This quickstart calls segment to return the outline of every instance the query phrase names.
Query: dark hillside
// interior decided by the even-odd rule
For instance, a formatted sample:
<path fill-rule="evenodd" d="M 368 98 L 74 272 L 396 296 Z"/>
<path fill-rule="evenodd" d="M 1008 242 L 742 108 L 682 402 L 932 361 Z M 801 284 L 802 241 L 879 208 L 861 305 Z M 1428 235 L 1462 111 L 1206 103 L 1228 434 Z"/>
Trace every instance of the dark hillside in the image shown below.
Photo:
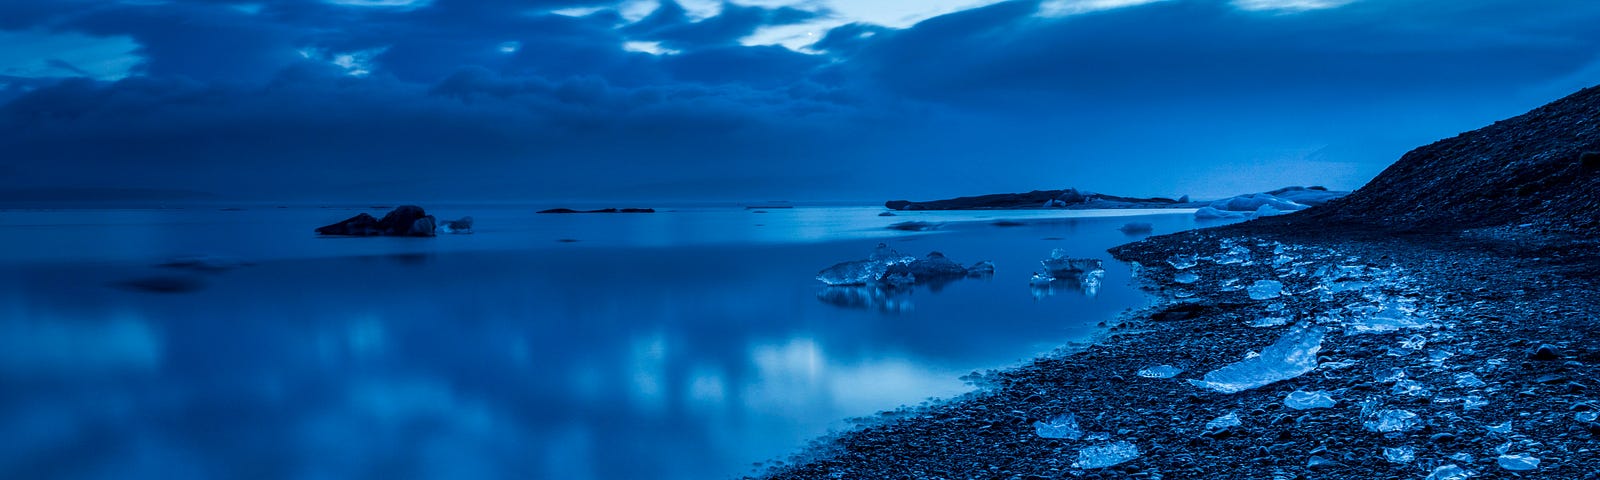
<path fill-rule="evenodd" d="M 1368 184 L 1347 197 L 1301 213 L 1252 223 L 1264 225 L 1358 223 L 1398 230 L 1455 230 L 1528 224 L 1540 230 L 1593 236 L 1600 233 L 1600 87 L 1590 87 L 1527 113 L 1410 151 Z"/>

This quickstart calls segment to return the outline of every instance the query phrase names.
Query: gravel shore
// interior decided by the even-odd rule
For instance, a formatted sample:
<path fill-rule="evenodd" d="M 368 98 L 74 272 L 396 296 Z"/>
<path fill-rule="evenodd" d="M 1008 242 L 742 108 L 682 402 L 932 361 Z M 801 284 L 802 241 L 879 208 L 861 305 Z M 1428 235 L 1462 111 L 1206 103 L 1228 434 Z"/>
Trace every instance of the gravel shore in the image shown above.
<path fill-rule="evenodd" d="M 1093 346 L 1063 351 L 1016 368 L 977 375 L 981 392 L 927 407 L 885 413 L 854 430 L 818 441 L 807 453 L 764 473 L 769 478 L 1419 478 L 1469 472 L 1479 477 L 1600 478 L 1600 295 L 1600 257 L 1596 242 L 1503 228 L 1465 232 L 1429 233 L 1323 229 L 1314 233 L 1272 222 L 1252 223 L 1164 236 L 1112 249 L 1115 258 L 1140 264 L 1139 283 L 1160 299 L 1154 306 L 1121 317 Z M 1296 409 L 1285 402 L 1297 390 L 1295 407 L 1315 406 L 1325 394 L 1332 407 Z M 1169 379 L 1147 370 L 1160 365 L 1182 371 Z"/>

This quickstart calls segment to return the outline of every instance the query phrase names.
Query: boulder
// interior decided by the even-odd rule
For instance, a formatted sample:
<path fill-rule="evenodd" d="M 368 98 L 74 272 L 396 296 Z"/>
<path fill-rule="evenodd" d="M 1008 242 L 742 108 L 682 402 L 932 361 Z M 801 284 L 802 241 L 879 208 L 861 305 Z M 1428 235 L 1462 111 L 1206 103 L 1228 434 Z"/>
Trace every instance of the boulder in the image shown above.
<path fill-rule="evenodd" d="M 395 208 L 380 219 L 376 219 L 369 214 L 363 213 L 337 223 L 318 228 L 314 231 L 321 235 L 362 236 L 413 236 L 430 237 L 435 235 L 436 221 L 420 207 L 408 205 Z"/>

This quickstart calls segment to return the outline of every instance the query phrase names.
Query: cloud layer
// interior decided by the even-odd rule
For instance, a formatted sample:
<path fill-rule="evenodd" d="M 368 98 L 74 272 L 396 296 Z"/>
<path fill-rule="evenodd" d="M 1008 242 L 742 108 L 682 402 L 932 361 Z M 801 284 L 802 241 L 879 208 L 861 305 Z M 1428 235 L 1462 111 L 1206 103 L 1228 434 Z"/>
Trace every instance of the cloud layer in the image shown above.
<path fill-rule="evenodd" d="M 1599 81 L 1600 4 L 1584 1 L 1513 2 L 1236 0 L 998 2 L 909 23 L 883 27 L 895 10 L 856 3 L 853 12 L 816 2 L 671 3 L 482 0 L 290 1 L 254 4 L 201 0 L 150 3 L 42 1 L 0 3 L 0 38 L 28 40 L 0 43 L 1 188 L 138 188 L 196 190 L 242 199 L 334 200 L 349 199 L 751 198 L 840 199 L 935 196 L 1071 186 L 1134 195 L 1218 195 L 1297 182 L 1356 188 L 1408 148 L 1513 114 Z M 803 32 L 821 25 L 821 34 L 767 45 L 751 40 L 772 32 Z"/>

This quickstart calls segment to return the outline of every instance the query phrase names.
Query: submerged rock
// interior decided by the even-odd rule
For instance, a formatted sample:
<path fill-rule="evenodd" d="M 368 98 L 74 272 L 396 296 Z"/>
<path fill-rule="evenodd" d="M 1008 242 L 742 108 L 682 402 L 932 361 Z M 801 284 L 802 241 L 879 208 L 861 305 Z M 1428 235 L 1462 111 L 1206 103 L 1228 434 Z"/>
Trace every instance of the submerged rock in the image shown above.
<path fill-rule="evenodd" d="M 407 236 L 430 237 L 435 235 L 435 220 L 420 207 L 409 205 L 394 208 L 381 219 L 377 219 L 368 214 L 363 213 L 337 223 L 318 228 L 314 231 L 321 235 L 360 236 Z"/>

